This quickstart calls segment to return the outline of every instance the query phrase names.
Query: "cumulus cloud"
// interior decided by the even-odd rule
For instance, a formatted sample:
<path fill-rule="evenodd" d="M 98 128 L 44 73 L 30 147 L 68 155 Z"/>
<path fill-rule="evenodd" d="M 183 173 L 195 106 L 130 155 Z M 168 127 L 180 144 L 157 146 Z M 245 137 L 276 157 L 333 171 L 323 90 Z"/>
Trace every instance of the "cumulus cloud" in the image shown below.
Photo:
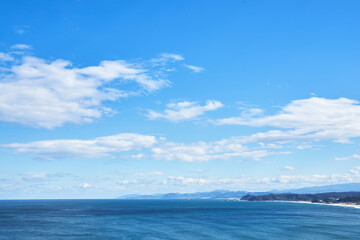
<path fill-rule="evenodd" d="M 142 148 L 149 148 L 157 142 L 156 138 L 154 136 L 126 133 L 122 134 L 112 135 L 113 136 L 100 137 L 90 140 L 65 139 L 61 140 L 56 140 L 38 141 L 26 143 L 16 143 L 0 145 L 0 147 L 14 149 L 15 152 L 19 154 L 29 154 L 36 155 L 38 158 L 48 160 L 70 158 L 85 158 L 108 157 L 112 154 L 133 150 L 139 150 Z"/>
<path fill-rule="evenodd" d="M 193 119 L 202 115 L 208 111 L 213 111 L 224 106 L 221 102 L 214 100 L 207 100 L 206 105 L 201 105 L 197 102 L 193 102 L 187 101 L 171 103 L 167 104 L 167 109 L 165 109 L 163 113 L 157 112 L 152 110 L 148 110 L 148 114 L 147 115 L 149 119 L 155 119 L 162 118 L 173 122 L 177 122 L 187 120 Z"/>
<path fill-rule="evenodd" d="M 282 189 L 292 187 L 298 188 L 308 186 L 333 184 L 359 182 L 360 180 L 360 166 L 351 169 L 345 173 L 331 174 L 328 175 L 324 174 L 302 175 L 283 175 L 272 177 L 254 177 L 244 176 L 229 178 L 220 178 L 214 179 L 196 178 L 179 176 L 175 177 L 171 176 L 164 180 L 162 184 L 185 185 L 185 186 L 192 185 L 200 185 L 204 187 L 211 186 L 216 189 L 234 189 L 238 190 L 240 189 L 247 190 L 254 188 L 257 192 L 260 189 L 266 189 L 268 190 L 276 188 L 280 188 Z"/>
<path fill-rule="evenodd" d="M 120 60 L 108 61 L 101 61 L 99 65 L 80 68 L 73 66 L 70 61 L 59 59 L 51 61 L 31 56 L 17 55 L 18 59 L 7 53 L 0 53 L 0 121 L 14 122 L 34 127 L 49 128 L 59 127 L 67 123 L 86 123 L 112 112 L 112 109 L 105 105 L 105 101 L 115 101 L 120 98 L 152 92 L 168 86 L 171 82 L 166 79 L 166 72 L 163 66 L 158 66 L 146 61 L 137 63 Z M 169 54 L 161 57 L 165 65 L 174 59 L 179 59 L 179 56 Z M 20 44 L 13 47 L 24 49 L 28 46 Z"/>
<path fill-rule="evenodd" d="M 185 65 L 185 67 L 191 70 L 196 73 L 199 73 L 205 70 L 204 68 L 192 65 Z"/>
<path fill-rule="evenodd" d="M 263 149 L 251 148 L 243 144 L 242 143 L 242 139 L 234 138 L 228 138 L 217 141 L 213 141 L 207 142 L 202 141 L 188 144 L 182 143 L 165 142 L 161 142 L 153 148 L 151 150 L 153 154 L 153 159 L 166 160 L 176 160 L 188 162 L 201 162 L 213 160 L 243 159 L 247 159 L 258 160 L 267 156 L 275 154 L 287 154 L 290 152 L 280 152 L 268 151 L 267 149 Z"/>
<path fill-rule="evenodd" d="M 216 120 L 215 123 L 222 125 L 242 125 L 258 127 L 268 126 L 283 129 L 290 129 L 286 131 L 280 130 L 274 130 L 264 133 L 260 133 L 253 137 L 261 137 L 276 140 L 321 140 L 332 139 L 344 143 L 348 142 L 348 138 L 360 137 L 360 122 L 357 120 L 360 119 L 360 106 L 358 101 L 346 98 L 332 99 L 313 97 L 308 99 L 296 100 L 287 105 L 277 114 L 268 116 L 262 116 L 252 115 L 248 116 L 244 115 Z"/>
<path fill-rule="evenodd" d="M 71 139 L 48 140 L 23 143 L 2 144 L 0 147 L 6 149 L 11 149 L 18 154 L 28 154 L 33 155 L 40 159 L 49 160 L 71 158 L 87 158 L 110 157 L 123 152 L 132 151 L 130 155 L 120 155 L 126 158 L 142 158 L 148 154 L 150 158 L 158 160 L 172 160 L 190 162 L 198 162 L 214 160 L 229 160 L 233 159 L 238 160 L 248 159 L 255 160 L 260 160 L 267 156 L 277 154 L 288 154 L 289 152 L 283 151 L 279 151 L 280 148 L 275 148 L 271 145 L 263 145 L 259 147 L 250 147 L 244 144 L 246 142 L 241 138 L 231 138 L 208 142 L 202 141 L 191 143 L 181 143 L 171 142 L 164 139 L 158 139 L 154 136 L 129 133 L 120 134 L 87 140 Z"/>

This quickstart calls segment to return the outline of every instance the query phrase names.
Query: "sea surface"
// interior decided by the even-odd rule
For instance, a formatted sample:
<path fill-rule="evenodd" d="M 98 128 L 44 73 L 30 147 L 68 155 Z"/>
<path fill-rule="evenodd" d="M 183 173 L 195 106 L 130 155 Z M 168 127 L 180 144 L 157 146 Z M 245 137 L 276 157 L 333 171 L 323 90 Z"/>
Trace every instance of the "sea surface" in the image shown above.
<path fill-rule="evenodd" d="M 278 240 L 287 239 L 304 239 L 309 240 L 324 239 L 360 239 L 360 209 L 345 207 L 317 205 L 311 204 L 271 202 L 247 202 L 216 200 L 1 200 L 0 205 L 0 240 L 11 239 L 28 240 L 85 239 L 83 240 L 142 239 L 146 240 L 165 239 L 197 240 L 206 239 L 274 239 Z"/>

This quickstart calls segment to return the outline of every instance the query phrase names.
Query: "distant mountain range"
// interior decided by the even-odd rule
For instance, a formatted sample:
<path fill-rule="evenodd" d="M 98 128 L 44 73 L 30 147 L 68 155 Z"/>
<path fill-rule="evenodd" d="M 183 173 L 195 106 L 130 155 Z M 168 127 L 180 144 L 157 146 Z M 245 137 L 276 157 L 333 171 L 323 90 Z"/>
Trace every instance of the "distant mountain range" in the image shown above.
<path fill-rule="evenodd" d="M 351 183 L 347 184 L 339 184 L 323 186 L 318 186 L 302 188 L 298 189 L 278 190 L 273 190 L 266 192 L 258 192 L 236 191 L 219 190 L 208 192 L 182 193 L 170 193 L 162 194 L 144 195 L 138 194 L 124 195 L 117 198 L 118 199 L 228 199 L 235 198 L 240 199 L 246 195 L 251 195 L 255 196 L 260 195 L 285 193 L 300 194 L 311 194 L 333 192 L 360 192 L 360 183 Z"/>
<path fill-rule="evenodd" d="M 119 199 L 216 199 L 239 198 L 239 199 L 244 196 L 249 194 L 254 195 L 262 195 L 271 193 L 269 192 L 254 192 L 238 191 L 216 190 L 217 191 L 206 192 L 184 193 L 170 193 L 162 194 L 146 195 L 134 194 L 128 195 L 124 195 L 117 198 Z"/>

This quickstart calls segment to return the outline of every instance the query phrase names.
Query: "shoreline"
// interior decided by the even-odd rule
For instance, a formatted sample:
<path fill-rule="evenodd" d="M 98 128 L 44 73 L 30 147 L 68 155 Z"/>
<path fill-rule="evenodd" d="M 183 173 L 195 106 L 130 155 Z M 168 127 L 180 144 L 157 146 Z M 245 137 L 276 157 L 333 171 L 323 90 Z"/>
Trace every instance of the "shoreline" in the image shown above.
<path fill-rule="evenodd" d="M 333 206 L 344 207 L 348 207 L 360 209 L 360 205 L 355 204 L 351 203 L 315 203 L 308 201 L 283 201 L 279 200 L 281 201 L 263 201 L 266 202 L 279 202 L 294 203 L 311 204 L 318 205 Z"/>
<path fill-rule="evenodd" d="M 242 200 L 238 198 L 231 198 L 226 200 L 230 201 L 234 201 L 251 202 L 270 202 L 289 203 L 308 204 L 321 205 L 330 206 L 347 207 L 360 209 L 360 203 L 359 205 L 355 203 L 316 203 L 309 201 L 295 201 L 277 200 L 272 200 L 254 201 Z"/>

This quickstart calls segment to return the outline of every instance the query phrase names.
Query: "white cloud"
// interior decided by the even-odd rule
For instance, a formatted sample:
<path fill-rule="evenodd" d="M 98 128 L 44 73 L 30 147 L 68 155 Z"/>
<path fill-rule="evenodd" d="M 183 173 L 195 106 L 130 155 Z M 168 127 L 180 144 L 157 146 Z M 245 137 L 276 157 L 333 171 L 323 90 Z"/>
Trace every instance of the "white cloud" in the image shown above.
<path fill-rule="evenodd" d="M 200 185 L 204 188 L 223 189 L 248 190 L 255 189 L 255 191 L 275 189 L 277 188 L 281 189 L 298 188 L 317 185 L 323 185 L 358 182 L 360 181 L 360 166 L 351 169 L 347 172 L 338 174 L 330 174 L 328 175 L 324 174 L 302 175 L 282 175 L 274 177 L 255 177 L 243 176 L 231 178 L 220 178 L 214 179 L 196 178 L 179 176 L 175 177 L 171 176 L 162 182 L 163 184 L 174 185 L 182 185 L 186 186 L 193 185 Z"/>
<path fill-rule="evenodd" d="M 175 61 L 179 61 L 184 60 L 184 57 L 178 54 L 166 53 L 165 53 L 161 54 L 162 59 L 163 58 L 168 59 Z"/>
<path fill-rule="evenodd" d="M 20 175 L 22 180 L 31 182 L 34 181 L 44 182 L 45 181 L 56 180 L 56 179 L 68 176 L 71 176 L 71 174 L 61 173 L 57 173 L 39 172 L 27 172 L 23 173 L 18 175 Z"/>
<path fill-rule="evenodd" d="M 173 62 L 180 61 L 184 60 L 184 57 L 178 54 L 168 53 L 161 53 L 159 57 L 151 59 L 151 62 L 156 64 L 163 65 L 168 62 Z M 167 70 L 169 70 L 168 68 Z M 174 70 L 173 68 L 172 70 Z"/>
<path fill-rule="evenodd" d="M 14 59 L 11 55 L 6 53 L 0 52 L 0 64 L 2 60 L 4 62 L 9 61 L 14 61 Z M 1 72 L 1 67 L 0 70 Z"/>
<path fill-rule="evenodd" d="M 295 147 L 300 150 L 313 148 L 314 146 L 308 143 L 302 143 L 304 144 L 299 144 Z"/>
<path fill-rule="evenodd" d="M 163 172 L 157 171 L 152 171 L 154 172 L 139 173 L 132 174 L 135 176 L 146 177 L 156 176 L 160 176 L 164 174 Z"/>
<path fill-rule="evenodd" d="M 33 174 L 33 178 L 27 180 L 4 178 L 0 182 L 0 193 L 5 194 L 23 193 L 23 198 L 29 198 L 35 196 L 34 193 L 45 193 L 43 197 L 48 196 L 49 192 L 59 191 L 63 194 L 67 191 L 80 193 L 84 193 L 81 189 L 85 188 L 97 192 L 93 197 L 109 193 L 106 197 L 114 197 L 120 195 L 119 191 L 126 191 L 126 193 L 139 193 L 150 194 L 155 192 L 159 193 L 172 192 L 189 192 L 200 191 L 202 192 L 223 189 L 239 191 L 266 191 L 276 189 L 292 189 L 305 187 L 335 184 L 360 182 L 360 165 L 344 172 L 333 174 L 291 175 L 293 174 L 285 174 L 277 176 L 270 176 L 256 177 L 244 175 L 240 175 L 236 177 L 225 177 L 213 178 L 204 176 L 198 177 L 189 175 L 183 176 L 162 176 L 155 178 L 152 177 L 136 179 L 120 179 L 108 177 L 106 178 L 96 178 L 97 187 L 93 185 L 94 179 L 79 179 L 72 184 L 62 183 L 56 181 L 50 182 L 48 180 L 53 180 L 50 174 L 42 173 L 28 173 L 30 177 Z M 78 195 L 83 198 L 86 196 Z"/>
<path fill-rule="evenodd" d="M 291 166 L 285 166 L 281 169 L 283 170 L 288 171 L 293 171 L 295 168 Z"/>
<path fill-rule="evenodd" d="M 144 193 L 177 191 L 184 192 L 192 192 L 196 190 L 204 192 L 205 191 L 224 189 L 240 191 L 242 190 L 253 191 L 265 191 L 273 189 L 287 189 L 334 184 L 360 182 L 360 166 L 356 166 L 343 173 L 329 174 L 296 175 L 286 174 L 268 177 L 266 176 L 260 177 L 256 177 L 244 175 L 240 175 L 236 177 L 218 178 L 186 176 L 161 176 L 154 178 L 150 175 L 135 179 L 120 179 L 114 178 L 96 179 L 99 185 L 95 187 L 87 180 L 82 180 L 71 187 L 67 184 L 60 186 L 55 180 L 53 185 L 49 185 L 47 180 L 52 180 L 57 175 L 48 173 L 36 172 L 24 174 L 20 176 L 27 176 L 30 178 L 21 180 L 11 179 L 6 179 L 0 182 L 0 192 L 21 191 L 26 192 L 25 196 L 29 196 L 29 187 L 31 187 L 31 191 L 36 191 L 43 190 L 48 194 L 50 189 L 61 190 L 70 189 L 77 191 L 82 188 L 89 188 L 89 189 L 114 192 L 117 196 L 119 190 L 129 190 L 132 194 L 136 190 Z M 43 184 L 38 184 L 40 182 Z"/>
<path fill-rule="evenodd" d="M 271 152 L 265 149 L 250 148 L 242 144 L 242 140 L 237 138 L 230 138 L 228 139 L 223 139 L 219 141 L 207 142 L 198 142 L 186 144 L 184 143 L 176 143 L 170 142 L 160 143 L 153 148 L 151 150 L 153 154 L 152 156 L 154 159 L 165 160 L 176 160 L 188 162 L 201 162 L 213 160 L 221 160 L 236 159 L 240 160 L 245 159 L 259 160 L 267 156 L 275 154 L 286 154 L 289 152 Z"/>
<path fill-rule="evenodd" d="M 163 184 L 168 185 L 166 184 L 175 185 L 192 185 L 196 184 L 196 185 L 200 184 L 200 185 L 208 183 L 209 181 L 202 178 L 193 178 L 180 176 L 176 177 L 170 176 L 166 179 L 168 180 L 163 181 Z"/>
<path fill-rule="evenodd" d="M 247 142 L 240 138 L 231 138 L 207 142 L 181 143 L 169 142 L 164 139 L 160 140 L 153 136 L 128 133 L 123 133 L 116 135 L 96 138 L 88 140 L 70 139 L 65 139 L 37 141 L 26 143 L 20 143 L 2 144 L 0 147 L 6 149 L 11 149 L 18 154 L 27 154 L 34 155 L 38 158 L 47 160 L 73 158 L 91 158 L 110 157 L 122 152 L 131 151 L 131 155 L 120 155 L 126 158 L 143 158 L 149 151 L 149 157 L 159 160 L 173 160 L 191 162 L 197 162 L 215 160 L 232 160 L 230 159 L 241 160 L 245 159 L 260 160 L 267 156 L 277 154 L 288 154 L 289 152 L 282 152 L 278 151 L 279 147 L 274 148 L 271 144 L 263 145 L 260 147 L 250 147 L 243 144 Z"/>
<path fill-rule="evenodd" d="M 317 185 L 325 185 L 343 183 L 360 182 L 360 166 L 351 169 L 347 172 L 338 174 L 330 174 L 328 175 L 324 174 L 302 175 L 283 175 L 272 177 L 251 177 L 243 175 L 243 176 L 228 178 L 203 178 L 179 176 L 170 176 L 161 182 L 158 182 L 159 185 L 188 186 L 201 186 L 201 189 L 208 189 L 201 191 L 206 191 L 209 189 L 222 189 L 245 190 L 250 190 L 261 191 L 259 190 L 281 189 L 298 188 Z"/>
<path fill-rule="evenodd" d="M 25 56 L 15 61 L 12 55 L 5 53 L 0 53 L 0 61 L 12 61 L 10 66 L 0 63 L 0 121 L 13 122 L 35 127 L 50 128 L 58 127 L 68 123 L 86 123 L 112 112 L 111 108 L 105 106 L 104 101 L 114 101 L 119 98 L 137 95 L 158 90 L 169 85 L 170 81 L 166 80 L 166 71 L 162 66 L 158 67 L 150 62 L 146 66 L 145 62 L 136 64 L 121 60 L 109 61 L 103 61 L 97 66 L 91 66 L 82 68 L 74 67 L 70 61 L 59 59 L 52 61 L 30 56 Z M 163 60 L 164 65 L 177 56 L 166 56 L 168 60 Z"/>
<path fill-rule="evenodd" d="M 204 68 L 192 65 L 185 65 L 185 67 L 191 70 L 196 73 L 199 73 L 205 70 Z"/>
<path fill-rule="evenodd" d="M 293 101 L 282 109 L 278 114 L 267 116 L 245 116 L 226 118 L 215 121 L 218 124 L 242 125 L 258 127 L 267 126 L 285 129 L 291 129 L 287 131 L 273 130 L 266 133 L 258 133 L 256 137 L 261 137 L 269 139 L 281 141 L 304 140 L 319 140 L 332 139 L 344 143 L 348 142 L 348 138 L 360 137 L 360 107 L 359 102 L 354 100 L 345 98 L 331 99 L 312 97 L 312 98 Z"/>
<path fill-rule="evenodd" d="M 27 181 L 34 181 L 45 180 L 49 178 L 49 174 L 45 172 L 28 172 L 23 174 L 22 175 L 22 180 Z"/>
<path fill-rule="evenodd" d="M 119 185 L 125 185 L 136 184 L 139 182 L 135 179 L 126 179 L 122 180 L 118 180 L 117 183 Z"/>
<path fill-rule="evenodd" d="M 127 156 L 124 156 L 128 158 L 140 159 L 144 157 L 144 154 L 140 153 L 139 154 L 135 154 Z"/>
<path fill-rule="evenodd" d="M 336 157 L 335 160 L 338 161 L 343 161 L 347 160 L 360 159 L 360 155 L 356 154 L 353 154 L 353 155 L 345 157 Z"/>
<path fill-rule="evenodd" d="M 197 102 L 191 102 L 187 101 L 172 103 L 167 104 L 167 109 L 165 109 L 163 113 L 160 113 L 152 110 L 148 110 L 148 118 L 151 119 L 163 118 L 170 121 L 174 122 L 178 122 L 180 121 L 193 119 L 204 114 L 205 112 L 209 111 L 213 111 L 224 106 L 221 102 L 213 100 L 207 100 L 206 104 L 202 106 Z"/>
<path fill-rule="evenodd" d="M 10 47 L 12 48 L 10 49 L 23 50 L 29 49 L 33 48 L 29 45 L 25 44 L 16 44 Z"/>
<path fill-rule="evenodd" d="M 99 137 L 92 140 L 77 140 L 73 139 L 65 140 L 56 140 L 38 141 L 26 143 L 16 143 L 0 145 L 0 147 L 14 149 L 17 154 L 32 154 L 37 156 L 38 158 L 48 160 L 68 158 L 86 158 L 107 157 L 113 154 L 133 150 L 139 150 L 142 148 L 149 148 L 157 142 L 156 138 L 153 136 L 142 135 L 138 134 L 125 133 L 103 137 Z"/>
<path fill-rule="evenodd" d="M 360 174 L 359 167 L 355 167 L 351 169 L 346 173 L 340 174 L 332 174 L 328 175 L 322 174 L 316 174 L 307 176 L 305 175 L 284 175 L 272 178 L 263 179 L 265 184 L 266 183 L 271 183 L 292 184 L 290 183 L 297 184 L 301 183 L 304 184 L 327 184 L 338 183 L 359 182 L 360 180 Z"/>
<path fill-rule="evenodd" d="M 84 189 L 88 188 L 91 188 L 92 186 L 92 185 L 88 183 L 85 183 L 80 185 L 81 188 L 86 188 Z"/>

